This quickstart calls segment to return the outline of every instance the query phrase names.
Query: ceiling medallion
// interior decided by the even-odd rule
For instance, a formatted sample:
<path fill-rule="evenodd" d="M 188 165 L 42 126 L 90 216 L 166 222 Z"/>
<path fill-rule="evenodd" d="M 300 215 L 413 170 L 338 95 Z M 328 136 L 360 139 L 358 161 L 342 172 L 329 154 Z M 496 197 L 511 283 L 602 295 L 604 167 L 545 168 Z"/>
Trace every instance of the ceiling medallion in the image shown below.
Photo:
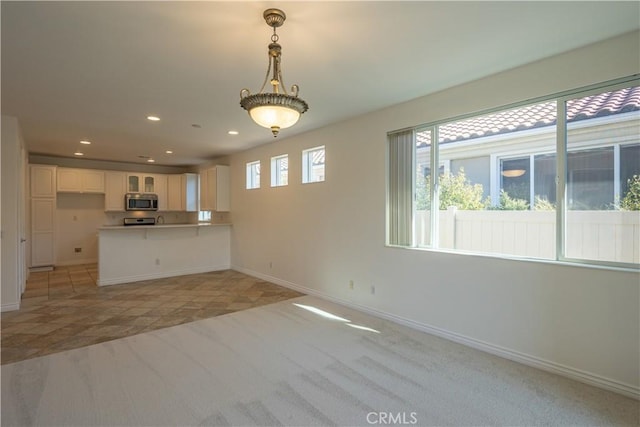
<path fill-rule="evenodd" d="M 263 16 L 267 25 L 273 28 L 273 34 L 268 48 L 269 62 L 264 82 L 259 93 L 252 95 L 248 89 L 242 89 L 240 95 L 241 99 L 240 104 L 258 125 L 271 129 L 275 138 L 280 130 L 293 126 L 299 119 L 301 114 L 308 110 L 308 104 L 298 96 L 299 88 L 296 84 L 291 87 L 291 95 L 287 90 L 283 82 L 281 67 L 281 45 L 277 43 L 279 38 L 276 32 L 276 28 L 282 26 L 286 18 L 285 14 L 282 10 L 271 8 L 264 11 Z M 263 92 L 268 80 L 272 87 L 272 92 Z"/>

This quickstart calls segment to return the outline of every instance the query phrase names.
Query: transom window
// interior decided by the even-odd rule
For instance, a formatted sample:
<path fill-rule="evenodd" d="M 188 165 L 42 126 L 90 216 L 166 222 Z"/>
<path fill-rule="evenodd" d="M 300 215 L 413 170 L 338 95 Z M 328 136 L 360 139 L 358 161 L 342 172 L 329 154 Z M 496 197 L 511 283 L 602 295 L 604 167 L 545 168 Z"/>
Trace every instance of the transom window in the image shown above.
<path fill-rule="evenodd" d="M 325 180 L 325 146 L 321 146 L 305 150 L 302 153 L 302 182 L 307 183 L 320 182 Z"/>
<path fill-rule="evenodd" d="M 271 187 L 286 186 L 288 183 L 288 155 L 285 154 L 271 158 Z"/>
<path fill-rule="evenodd" d="M 256 189 L 260 188 L 260 161 L 254 161 L 246 164 L 246 189 Z"/>

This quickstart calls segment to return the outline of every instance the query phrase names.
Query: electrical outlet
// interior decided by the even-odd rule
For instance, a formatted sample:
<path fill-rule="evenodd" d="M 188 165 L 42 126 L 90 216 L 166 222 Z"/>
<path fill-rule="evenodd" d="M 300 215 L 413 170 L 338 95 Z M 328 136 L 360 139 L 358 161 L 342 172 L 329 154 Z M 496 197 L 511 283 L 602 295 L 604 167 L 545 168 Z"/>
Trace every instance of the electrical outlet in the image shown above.
<path fill-rule="evenodd" d="M 271 261 L 269 264 L 269 265 L 270 270 L 273 266 L 273 264 Z"/>
<path fill-rule="evenodd" d="M 376 291 L 375 286 L 373 285 L 371 285 L 371 294 L 374 295 Z"/>
<path fill-rule="evenodd" d="M 160 259 L 158 258 L 156 258 L 155 263 L 156 265 L 160 265 Z"/>
<path fill-rule="evenodd" d="M 354 289 L 354 282 L 355 281 L 351 280 L 349 282 L 349 289 L 352 290 Z"/>

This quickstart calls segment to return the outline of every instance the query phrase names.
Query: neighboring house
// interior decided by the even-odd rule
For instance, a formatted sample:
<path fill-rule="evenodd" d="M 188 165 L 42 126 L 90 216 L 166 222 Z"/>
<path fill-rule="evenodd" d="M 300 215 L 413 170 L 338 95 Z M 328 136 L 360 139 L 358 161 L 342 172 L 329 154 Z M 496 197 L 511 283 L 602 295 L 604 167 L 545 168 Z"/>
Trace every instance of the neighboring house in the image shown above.
<path fill-rule="evenodd" d="M 524 199 L 533 209 L 537 199 L 556 203 L 556 103 L 552 101 L 535 104 L 458 121 L 438 126 L 440 172 L 458 173 L 462 168 L 470 182 L 482 185 L 485 197 L 489 197 L 493 206 L 499 205 L 501 189 L 513 198 Z M 568 208 L 576 210 L 604 210 L 616 208 L 627 191 L 627 180 L 640 173 L 640 87 L 633 87 L 566 101 L 568 143 L 567 174 Z M 431 130 L 416 132 L 416 172 L 426 177 L 430 172 L 429 162 Z"/>

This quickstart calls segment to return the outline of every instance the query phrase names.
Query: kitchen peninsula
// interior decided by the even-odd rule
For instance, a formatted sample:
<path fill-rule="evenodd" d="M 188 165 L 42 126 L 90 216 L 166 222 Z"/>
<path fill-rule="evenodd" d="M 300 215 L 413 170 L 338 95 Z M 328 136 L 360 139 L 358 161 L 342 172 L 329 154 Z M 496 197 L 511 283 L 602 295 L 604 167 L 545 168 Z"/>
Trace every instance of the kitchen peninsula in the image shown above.
<path fill-rule="evenodd" d="M 230 268 L 230 224 L 218 224 L 201 223 L 197 224 L 175 224 L 140 226 L 104 226 L 99 228 L 98 257 L 99 278 L 98 285 L 102 286 L 190 274 L 221 270 Z"/>

